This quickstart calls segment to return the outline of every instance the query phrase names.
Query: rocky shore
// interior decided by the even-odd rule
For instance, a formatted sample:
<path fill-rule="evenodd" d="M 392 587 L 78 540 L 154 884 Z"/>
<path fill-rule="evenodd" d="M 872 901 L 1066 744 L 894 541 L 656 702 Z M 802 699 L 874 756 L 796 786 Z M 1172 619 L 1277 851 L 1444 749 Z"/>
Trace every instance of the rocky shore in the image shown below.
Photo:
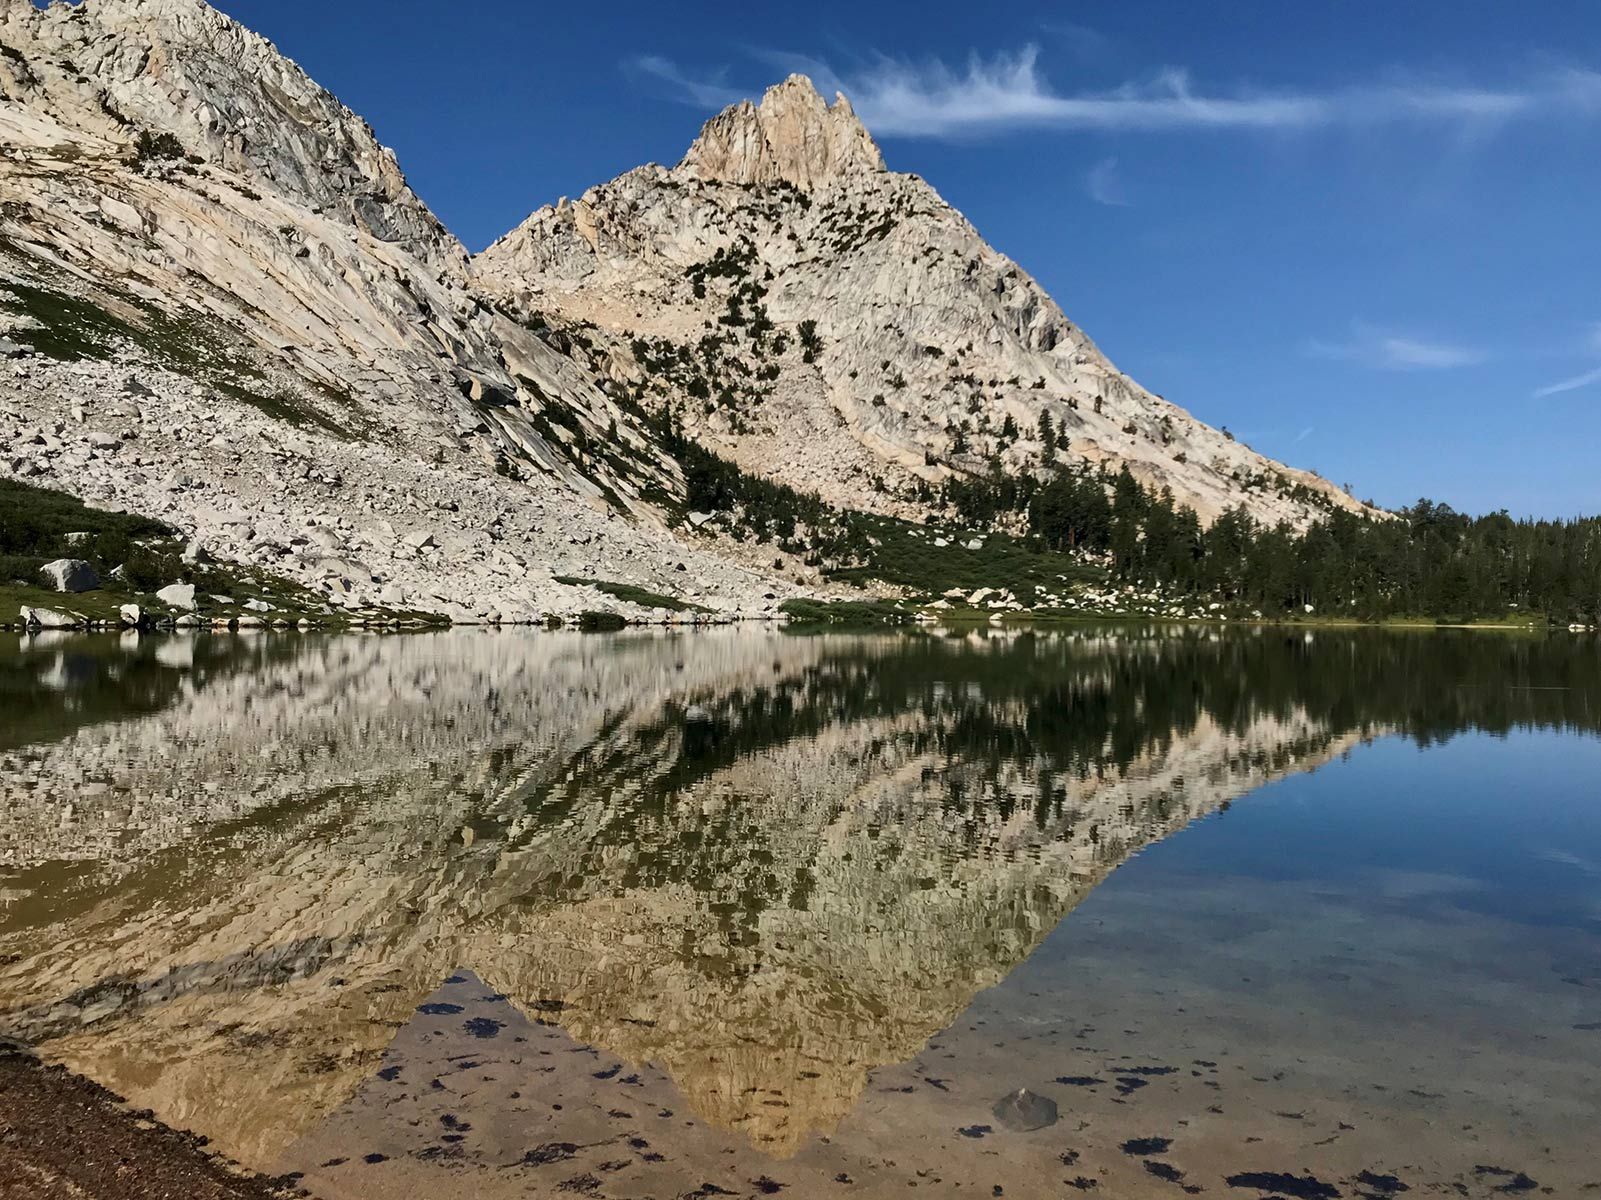
<path fill-rule="evenodd" d="M 100 1085 L 57 1066 L 48 1066 L 19 1046 L 0 1045 L 0 1200 L 222 1200 L 277 1200 L 305 1194 L 291 1177 L 275 1180 L 247 1171 L 208 1150 L 206 1138 L 170 1129 L 148 1112 L 137 1111 Z"/>

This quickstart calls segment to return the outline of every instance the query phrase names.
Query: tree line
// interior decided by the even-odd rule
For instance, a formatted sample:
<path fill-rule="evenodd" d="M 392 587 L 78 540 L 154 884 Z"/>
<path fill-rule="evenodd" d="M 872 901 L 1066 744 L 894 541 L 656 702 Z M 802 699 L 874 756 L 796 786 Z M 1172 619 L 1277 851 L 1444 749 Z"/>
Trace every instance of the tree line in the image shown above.
<path fill-rule="evenodd" d="M 1469 620 L 1536 612 L 1560 623 L 1601 621 L 1601 519 L 1519 520 L 1502 511 L 1475 518 L 1425 498 L 1387 519 L 1336 509 L 1305 529 L 1260 523 L 1241 505 L 1204 528 L 1194 509 L 1176 503 L 1170 490 L 1148 491 L 1125 468 L 1109 479 L 1092 472 L 1065 472 L 1045 481 L 994 478 L 964 482 L 947 489 L 947 498 L 965 518 L 997 519 L 1007 509 L 1026 514 L 1028 534 L 1045 548 L 1104 555 L 1120 579 L 1159 584 L 1170 590 L 1232 601 L 1270 614 L 1310 607 L 1321 614 L 1370 620 L 1404 616 Z"/>
<path fill-rule="evenodd" d="M 939 492 L 925 486 L 922 498 L 942 505 L 969 528 L 992 530 L 1022 525 L 1028 544 L 1041 551 L 1065 552 L 1104 562 L 1120 581 L 1159 585 L 1172 593 L 1231 603 L 1269 616 L 1293 612 L 1366 620 L 1408 617 L 1454 622 L 1539 614 L 1557 623 L 1601 624 L 1601 518 L 1520 521 L 1502 511 L 1474 518 L 1426 498 L 1390 517 L 1369 517 L 1334 507 L 1306 529 L 1261 523 L 1241 504 L 1207 525 L 1168 490 L 1145 489 L 1125 467 L 1114 475 L 1087 469 L 1060 471 L 1047 477 L 992 471 L 983 477 L 950 479 Z M 872 563 L 875 542 L 857 513 L 835 509 L 819 497 L 751 475 L 695 443 L 670 411 L 657 421 L 658 433 L 684 469 L 687 506 L 693 510 L 740 514 L 735 533 L 835 562 Z"/>

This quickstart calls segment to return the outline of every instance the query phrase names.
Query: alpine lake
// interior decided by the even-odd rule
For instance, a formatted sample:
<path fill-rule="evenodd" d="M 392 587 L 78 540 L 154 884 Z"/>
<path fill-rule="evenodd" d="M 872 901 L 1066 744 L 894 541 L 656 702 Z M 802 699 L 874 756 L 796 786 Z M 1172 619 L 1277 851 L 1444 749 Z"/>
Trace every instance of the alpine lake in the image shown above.
<path fill-rule="evenodd" d="M 1601 1194 L 1601 642 L 1567 635 L 1080 624 L 1049 630 L 500 632 L 462 630 L 405 636 L 10 636 L 0 646 L 0 1032 L 235 1160 L 330 1200 L 454 1197 L 1238 1197 L 1242 1200 Z"/>

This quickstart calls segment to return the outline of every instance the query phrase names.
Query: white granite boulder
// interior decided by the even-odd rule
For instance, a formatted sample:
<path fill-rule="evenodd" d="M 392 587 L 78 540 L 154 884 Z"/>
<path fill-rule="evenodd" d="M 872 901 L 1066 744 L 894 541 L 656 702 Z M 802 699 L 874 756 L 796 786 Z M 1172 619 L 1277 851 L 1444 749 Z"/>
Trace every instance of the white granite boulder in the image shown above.
<path fill-rule="evenodd" d="M 70 630 L 84 628 L 88 623 L 88 619 L 83 614 L 25 606 L 20 609 L 21 623 L 31 629 L 54 630 Z"/>
<path fill-rule="evenodd" d="M 59 559 L 42 566 L 41 571 L 54 591 L 69 593 L 80 593 L 100 587 L 100 577 L 88 562 L 78 559 Z"/>
<path fill-rule="evenodd" d="M 159 590 L 156 594 L 157 598 L 171 607 L 191 611 L 196 607 L 195 596 L 196 590 L 193 584 L 175 583 Z"/>

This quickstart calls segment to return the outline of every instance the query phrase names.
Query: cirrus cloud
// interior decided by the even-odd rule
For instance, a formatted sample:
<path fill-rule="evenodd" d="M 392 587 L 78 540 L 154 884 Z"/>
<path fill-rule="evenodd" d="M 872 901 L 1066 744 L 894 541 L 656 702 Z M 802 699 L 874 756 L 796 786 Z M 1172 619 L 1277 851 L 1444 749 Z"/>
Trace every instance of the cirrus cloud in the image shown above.
<path fill-rule="evenodd" d="M 1040 69 L 1040 47 L 1030 44 L 1013 53 L 970 57 L 962 68 L 938 60 L 915 61 L 883 56 L 842 72 L 822 60 L 784 52 L 754 51 L 755 58 L 809 75 L 825 92 L 844 91 L 870 130 L 885 137 L 961 138 L 1026 128 L 1111 132 L 1158 132 L 1184 130 L 1305 131 L 1334 127 L 1408 123 L 1482 126 L 1551 115 L 1601 116 L 1601 72 L 1574 68 L 1554 70 L 1504 85 L 1410 80 L 1365 83 L 1334 90 L 1198 89 L 1184 70 L 1172 68 L 1103 91 L 1063 92 L 1054 87 Z M 725 84 L 721 74 L 700 79 L 659 55 L 632 59 L 625 65 L 662 83 L 679 99 L 700 106 L 724 105 L 749 95 Z"/>
<path fill-rule="evenodd" d="M 1530 396 L 1535 399 L 1541 399 L 1585 388 L 1601 382 L 1601 366 L 1535 389 Z M 1601 322 L 1591 327 L 1583 342 L 1585 351 L 1592 354 L 1601 353 Z"/>
<path fill-rule="evenodd" d="M 1122 207 L 1130 205 L 1118 169 L 1117 158 L 1109 157 L 1099 161 L 1090 168 L 1085 177 L 1085 189 L 1090 198 L 1105 206 Z"/>
<path fill-rule="evenodd" d="M 1340 341 L 1311 340 L 1307 345 L 1308 352 L 1316 357 L 1352 363 L 1375 370 L 1401 371 L 1457 369 L 1482 364 L 1488 357 L 1484 351 L 1476 347 L 1422 338 L 1392 331 L 1382 330 L 1357 321 L 1350 338 Z"/>

